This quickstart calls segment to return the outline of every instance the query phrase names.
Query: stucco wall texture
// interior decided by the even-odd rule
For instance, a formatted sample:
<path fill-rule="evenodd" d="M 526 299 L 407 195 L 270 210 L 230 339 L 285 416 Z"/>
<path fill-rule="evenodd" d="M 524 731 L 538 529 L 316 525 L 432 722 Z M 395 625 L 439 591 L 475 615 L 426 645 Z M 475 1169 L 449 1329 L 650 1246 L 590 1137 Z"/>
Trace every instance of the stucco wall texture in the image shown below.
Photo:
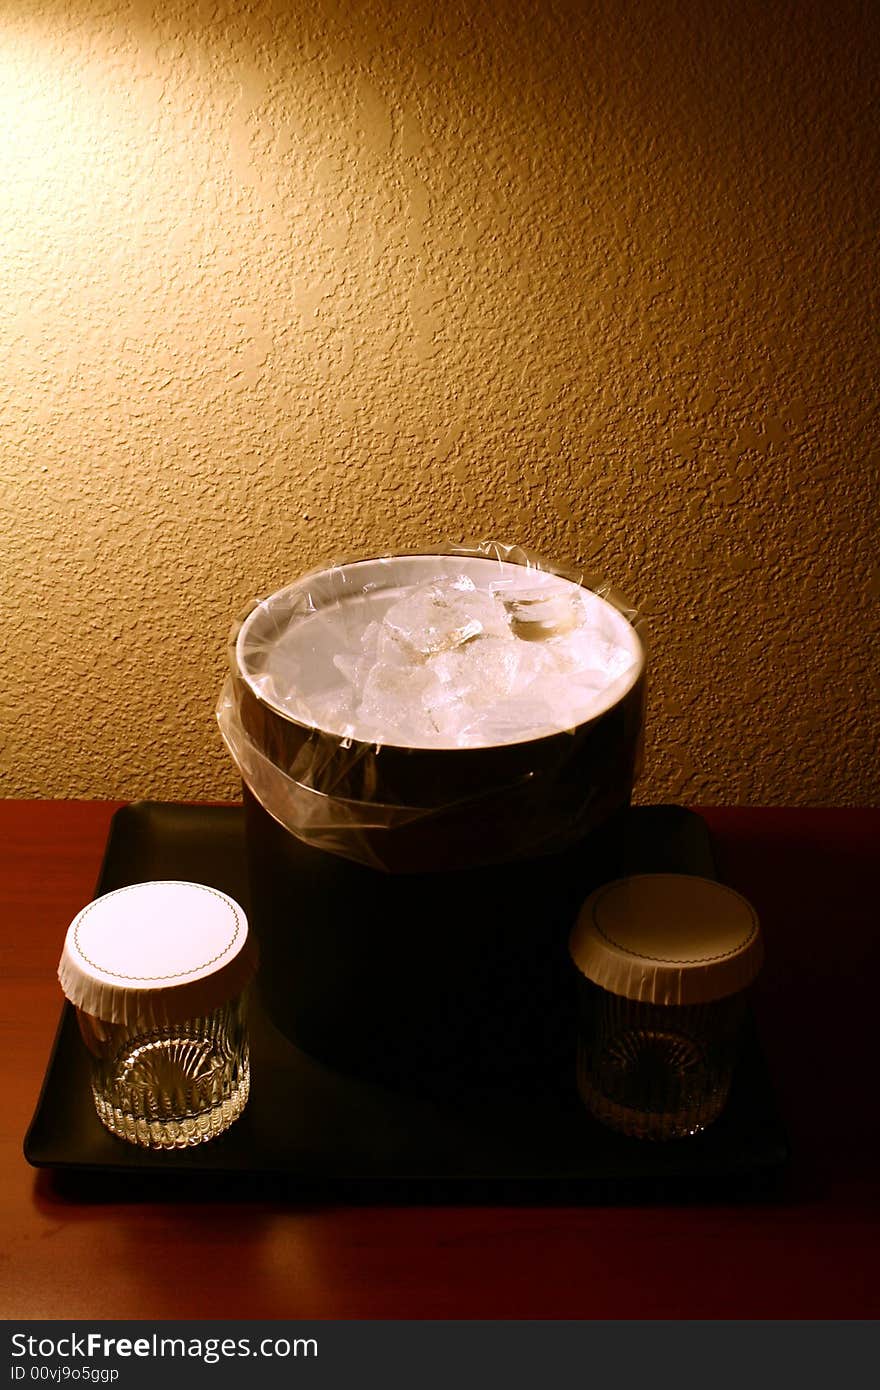
<path fill-rule="evenodd" d="M 237 777 L 213 722 L 230 620 L 243 604 L 330 557 L 420 546 L 438 538 L 497 536 L 608 575 L 650 613 L 651 685 L 643 801 L 867 804 L 878 797 L 878 454 L 873 422 L 877 345 L 877 10 L 848 0 L 618 0 L 406 0 L 267 0 L 263 3 L 7 0 L 0 7 L 0 465 L 3 590 L 0 785 L 4 796 L 220 798 L 237 794 Z"/>

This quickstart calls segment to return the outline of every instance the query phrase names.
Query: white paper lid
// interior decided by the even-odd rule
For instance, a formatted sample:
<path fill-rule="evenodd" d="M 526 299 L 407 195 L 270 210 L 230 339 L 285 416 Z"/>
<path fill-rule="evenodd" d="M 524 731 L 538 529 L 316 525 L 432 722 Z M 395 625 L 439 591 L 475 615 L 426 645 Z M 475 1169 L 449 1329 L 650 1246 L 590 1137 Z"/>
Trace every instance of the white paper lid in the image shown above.
<path fill-rule="evenodd" d="M 64 993 L 73 1004 L 95 1018 L 130 1025 L 158 1026 L 202 1015 L 239 994 L 254 974 L 256 955 L 244 911 L 232 898 L 206 885 L 180 881 L 153 881 L 125 887 L 97 898 L 75 917 L 67 932 L 58 972 Z"/>
<path fill-rule="evenodd" d="M 757 915 L 749 902 L 736 892 L 717 882 L 689 875 L 662 874 L 627 877 L 603 886 L 587 898 L 568 942 L 572 959 L 583 975 L 606 990 L 629 999 L 664 1004 L 692 1004 L 724 997 L 745 988 L 756 976 L 763 960 L 763 947 Z"/>

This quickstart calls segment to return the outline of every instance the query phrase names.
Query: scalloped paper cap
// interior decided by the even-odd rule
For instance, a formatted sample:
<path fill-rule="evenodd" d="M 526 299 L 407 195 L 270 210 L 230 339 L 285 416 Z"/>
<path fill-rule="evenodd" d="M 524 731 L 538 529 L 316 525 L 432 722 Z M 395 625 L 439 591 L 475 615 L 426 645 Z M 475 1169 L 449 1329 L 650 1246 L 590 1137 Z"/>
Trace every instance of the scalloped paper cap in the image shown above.
<path fill-rule="evenodd" d="M 757 914 L 749 902 L 735 891 L 714 881 L 688 875 L 658 874 L 631 876 L 605 885 L 587 898 L 569 940 L 570 955 L 581 974 L 611 993 L 633 1000 L 668 1005 L 701 1003 L 731 995 L 748 986 L 758 973 L 763 959 L 763 946 Z"/>
<path fill-rule="evenodd" d="M 174 880 L 135 884 L 96 898 L 75 917 L 67 932 L 58 972 L 64 994 L 75 1006 L 96 1019 L 133 1026 L 160 1026 L 204 1015 L 238 995 L 252 978 L 256 965 L 256 953 L 244 910 L 232 898 L 206 885 Z"/>

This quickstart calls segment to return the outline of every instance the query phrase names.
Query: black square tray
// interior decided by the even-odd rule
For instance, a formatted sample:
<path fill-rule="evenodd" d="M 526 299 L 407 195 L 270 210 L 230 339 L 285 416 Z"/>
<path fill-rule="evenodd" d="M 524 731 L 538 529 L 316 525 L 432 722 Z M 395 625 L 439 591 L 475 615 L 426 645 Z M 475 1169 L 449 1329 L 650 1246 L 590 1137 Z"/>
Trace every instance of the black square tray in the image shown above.
<path fill-rule="evenodd" d="M 548 1078 L 547 1089 L 520 1093 L 500 1091 L 474 1105 L 461 1096 L 444 1099 L 402 1091 L 334 1071 L 293 1046 L 270 1022 L 256 997 L 251 1011 L 252 1093 L 245 1114 L 221 1138 L 189 1150 L 157 1152 L 131 1147 L 104 1130 L 95 1113 L 89 1088 L 88 1061 L 70 1004 L 64 1006 L 37 1107 L 24 1143 L 24 1155 L 33 1166 L 51 1168 L 106 1196 L 184 1190 L 239 1197 L 266 1195 L 267 1185 L 298 1197 L 356 1200 L 589 1202 L 762 1196 L 773 1192 L 788 1158 L 788 1146 L 754 1028 L 750 1026 L 727 1109 L 703 1135 L 662 1145 L 628 1139 L 603 1128 L 586 1113 L 576 1093 L 572 1074 Z M 143 802 L 123 808 L 115 815 L 96 893 L 159 877 L 207 882 L 248 905 L 242 809 Z M 616 872 L 664 871 L 716 875 L 708 828 L 697 815 L 677 806 L 635 807 L 624 816 Z"/>

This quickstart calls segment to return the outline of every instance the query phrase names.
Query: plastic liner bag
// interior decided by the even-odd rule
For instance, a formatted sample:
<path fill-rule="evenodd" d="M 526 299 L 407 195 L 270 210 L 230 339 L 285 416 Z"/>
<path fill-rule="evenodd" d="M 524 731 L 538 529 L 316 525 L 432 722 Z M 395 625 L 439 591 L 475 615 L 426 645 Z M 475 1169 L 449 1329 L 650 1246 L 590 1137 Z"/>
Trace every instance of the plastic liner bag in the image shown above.
<path fill-rule="evenodd" d="M 229 635 L 230 672 L 216 709 L 220 728 L 249 793 L 299 841 L 373 867 L 400 873 L 482 865 L 555 852 L 577 841 L 629 800 L 641 753 L 646 654 L 637 626 L 638 614 L 607 582 L 550 564 L 518 546 L 481 542 L 342 562 L 308 574 L 250 606 Z"/>

